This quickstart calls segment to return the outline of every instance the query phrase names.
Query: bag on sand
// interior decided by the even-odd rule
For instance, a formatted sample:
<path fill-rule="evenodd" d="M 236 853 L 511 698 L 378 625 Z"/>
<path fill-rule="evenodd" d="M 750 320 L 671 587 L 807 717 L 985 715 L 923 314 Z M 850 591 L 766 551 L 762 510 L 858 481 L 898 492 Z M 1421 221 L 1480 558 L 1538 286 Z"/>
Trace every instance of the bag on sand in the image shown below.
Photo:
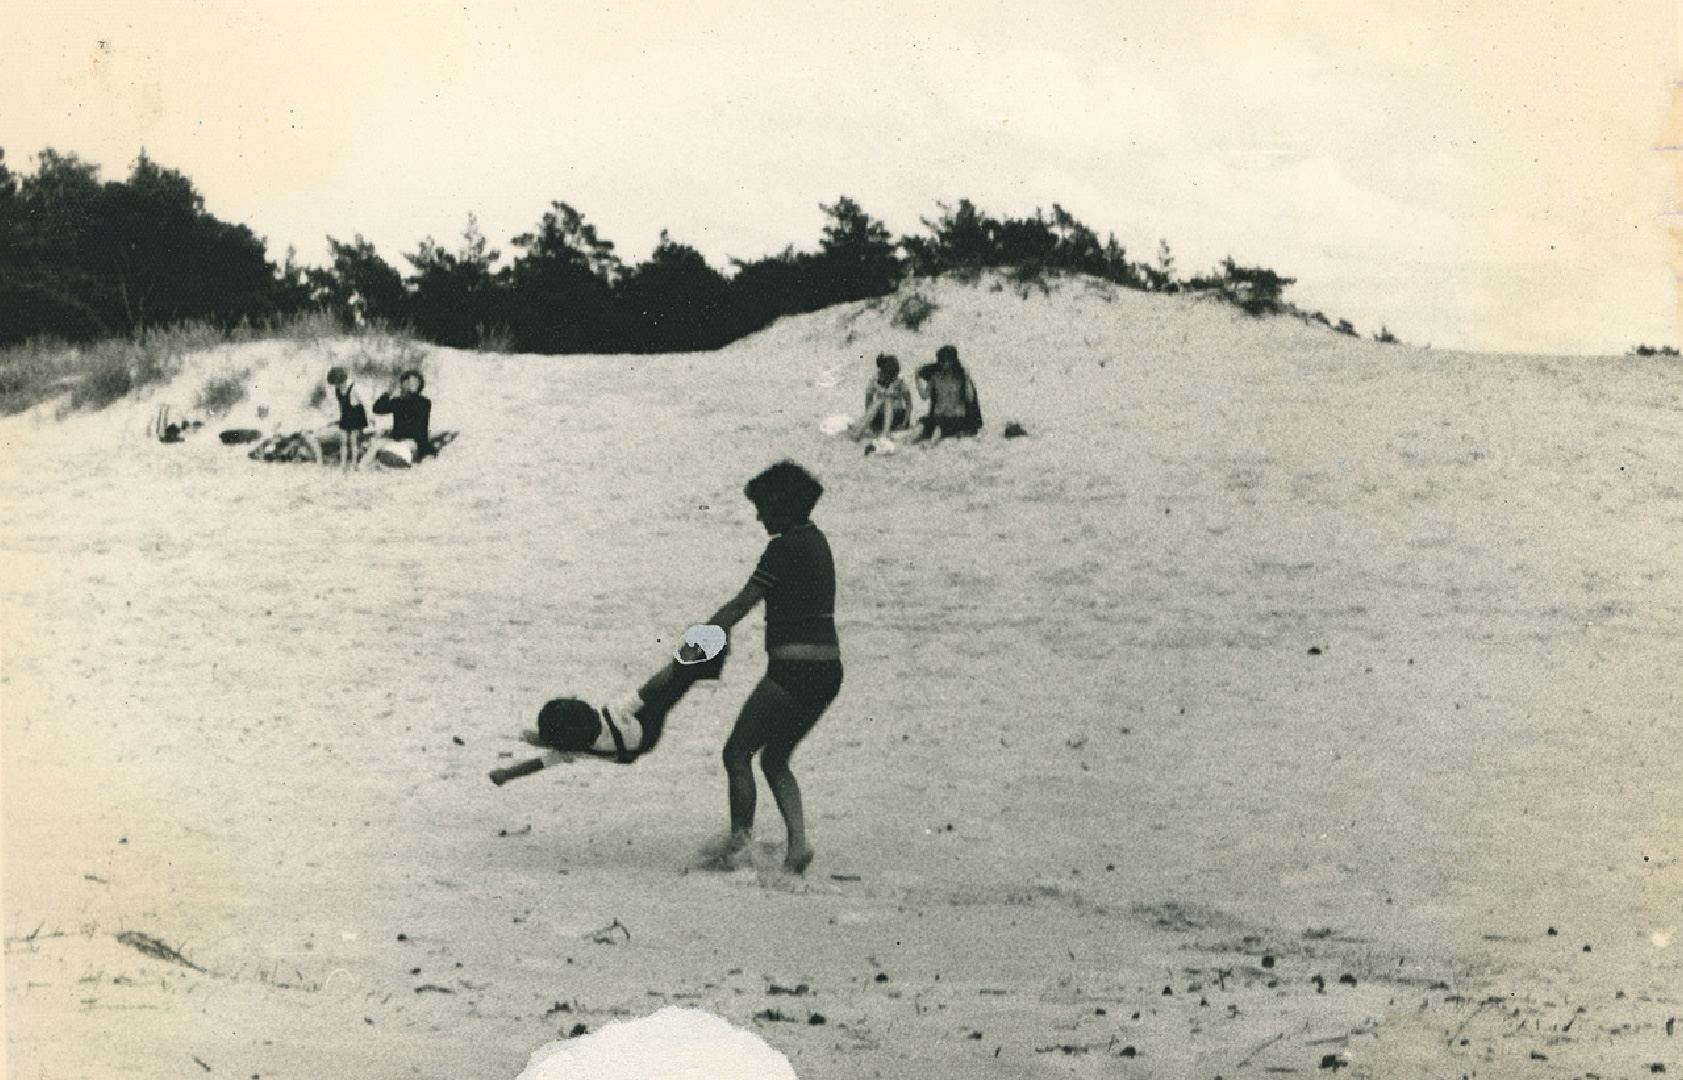
<path fill-rule="evenodd" d="M 375 458 L 381 464 L 388 467 L 407 469 L 414 464 L 414 448 L 408 442 L 388 442 L 382 444 L 376 449 Z"/>

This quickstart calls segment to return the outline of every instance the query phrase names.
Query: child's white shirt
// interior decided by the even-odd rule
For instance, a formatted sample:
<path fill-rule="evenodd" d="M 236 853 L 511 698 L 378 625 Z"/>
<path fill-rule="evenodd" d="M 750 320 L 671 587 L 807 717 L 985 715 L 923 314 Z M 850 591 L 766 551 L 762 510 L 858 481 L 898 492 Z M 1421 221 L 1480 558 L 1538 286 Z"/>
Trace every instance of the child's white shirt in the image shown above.
<path fill-rule="evenodd" d="M 644 704 L 638 691 L 628 691 L 598 708 L 605 722 L 592 748 L 595 752 L 612 754 L 617 753 L 619 749 L 614 740 L 609 724 L 618 729 L 628 752 L 642 749 L 643 735 L 642 723 L 633 715 Z"/>

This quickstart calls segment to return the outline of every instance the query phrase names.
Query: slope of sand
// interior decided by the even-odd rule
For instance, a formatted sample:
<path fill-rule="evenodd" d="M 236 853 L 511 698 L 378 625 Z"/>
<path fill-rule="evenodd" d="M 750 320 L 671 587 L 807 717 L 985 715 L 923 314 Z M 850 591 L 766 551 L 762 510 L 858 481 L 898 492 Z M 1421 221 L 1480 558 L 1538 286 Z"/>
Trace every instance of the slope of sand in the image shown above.
<path fill-rule="evenodd" d="M 792 318 L 719 354 L 649 357 L 429 356 L 436 425 L 462 432 L 441 458 L 404 473 L 256 464 L 204 434 L 176 447 L 140 437 L 157 402 L 186 403 L 206 371 L 245 367 L 290 416 L 332 359 L 323 346 L 248 345 L 207 358 L 173 387 L 91 417 L 22 416 L 2 423 L 5 1007 L 10 1076 L 514 1077 L 542 1043 L 671 1004 L 699 1006 L 763 1035 L 806 1080 L 849 1077 L 1316 1075 L 1347 1062 L 1350 1076 L 1632 1076 L 1683 1069 L 1683 892 L 1677 691 L 1682 662 L 1680 370 L 1663 359 L 1481 357 L 1376 344 L 1195 301 L 1067 283 L 1047 293 L 987 280 L 923 286 L 939 308 L 918 333 L 890 326 L 895 300 Z M 631 768 L 584 762 L 493 788 L 546 697 L 612 692 L 653 672 L 677 635 L 740 587 L 764 542 L 740 485 L 784 455 L 809 465 L 829 487 L 816 515 L 837 552 L 847 685 L 797 758 L 819 856 L 805 878 L 688 869 L 726 817 L 718 747 L 763 664 L 757 615 L 742 626 L 725 680 L 681 705 L 658 752 Z M 982 390 L 985 438 L 882 458 L 818 430 L 823 417 L 857 408 L 878 350 L 921 364 L 956 343 Z M 762 789 L 759 862 L 775 866 L 781 829 Z"/>

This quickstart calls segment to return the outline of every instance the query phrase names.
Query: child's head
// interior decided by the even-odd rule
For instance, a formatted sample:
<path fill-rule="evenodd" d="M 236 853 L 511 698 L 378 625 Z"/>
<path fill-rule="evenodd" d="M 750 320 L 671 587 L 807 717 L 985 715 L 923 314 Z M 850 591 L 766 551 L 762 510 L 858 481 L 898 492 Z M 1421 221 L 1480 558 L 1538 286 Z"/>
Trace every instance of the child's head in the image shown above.
<path fill-rule="evenodd" d="M 785 460 L 774 464 L 745 484 L 744 494 L 756 507 L 768 530 L 775 532 L 806 522 L 823 492 L 822 484 L 809 472 L 794 462 Z"/>
<path fill-rule="evenodd" d="M 423 374 L 419 370 L 411 369 L 402 373 L 399 379 L 399 389 L 406 394 L 414 395 L 419 394 L 424 390 L 425 382 Z"/>
<path fill-rule="evenodd" d="M 563 751 L 580 751 L 588 749 L 593 745 L 601 730 L 600 718 L 596 709 L 578 698 L 558 698 L 547 702 L 540 711 L 538 723 L 539 741 L 546 746 Z"/>
<path fill-rule="evenodd" d="M 878 370 L 877 381 L 883 385 L 889 385 L 900 373 L 901 367 L 897 357 L 885 353 L 877 355 L 876 364 Z"/>
<path fill-rule="evenodd" d="M 936 355 L 937 362 L 946 367 L 956 367 L 959 363 L 959 358 L 957 348 L 949 344 L 939 348 Z"/>
<path fill-rule="evenodd" d="M 344 367 L 338 366 L 334 366 L 328 372 L 326 378 L 327 383 L 336 387 L 345 384 L 348 380 L 348 372 Z"/>

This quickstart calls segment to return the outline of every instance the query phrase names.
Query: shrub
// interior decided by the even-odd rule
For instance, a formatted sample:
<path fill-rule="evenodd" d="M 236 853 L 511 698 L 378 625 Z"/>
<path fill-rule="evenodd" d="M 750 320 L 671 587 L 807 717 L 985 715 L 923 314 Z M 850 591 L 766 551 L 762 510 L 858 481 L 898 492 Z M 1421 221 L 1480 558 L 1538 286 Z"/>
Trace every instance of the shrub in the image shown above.
<path fill-rule="evenodd" d="M 489 326 L 482 322 L 475 325 L 476 342 L 475 347 L 477 351 L 504 354 L 512 352 L 514 337 L 511 327 L 505 322 Z"/>
<path fill-rule="evenodd" d="M 248 396 L 247 384 L 251 371 L 246 370 L 233 375 L 215 376 L 206 381 L 199 391 L 194 402 L 194 408 L 215 416 L 224 415 Z"/>
<path fill-rule="evenodd" d="M 1252 316 L 1282 313 L 1288 309 L 1282 298 L 1285 289 L 1295 283 L 1295 279 L 1283 277 L 1269 268 L 1238 266 L 1230 256 L 1222 261 L 1218 273 L 1205 277 L 1194 278 L 1185 283 L 1189 289 L 1215 293 L 1221 299 L 1236 306 Z"/>
<path fill-rule="evenodd" d="M 408 370 L 421 370 L 424 375 L 428 356 L 427 349 L 408 333 L 379 330 L 359 334 L 359 346 L 347 365 L 357 376 L 366 376 L 373 380 L 395 382 L 402 373 Z"/>
<path fill-rule="evenodd" d="M 110 347 L 110 343 L 103 343 L 94 347 L 87 353 L 88 361 L 79 374 L 72 389 L 70 403 L 71 409 L 90 408 L 99 409 L 125 396 L 136 387 L 135 367 L 125 346 Z"/>
<path fill-rule="evenodd" d="M 1630 355 L 1639 356 L 1679 356 L 1679 350 L 1671 346 L 1664 346 L 1656 347 L 1645 344 L 1639 344 L 1631 350 Z"/>
<path fill-rule="evenodd" d="M 179 372 L 183 355 L 181 342 L 192 337 L 191 333 L 179 337 L 165 333 L 148 333 L 140 342 L 117 339 L 99 342 L 84 350 L 76 350 L 69 377 L 74 379 L 69 405 L 71 409 L 100 409 L 142 387 L 167 381 Z"/>
<path fill-rule="evenodd" d="M 70 359 L 75 352 L 64 340 L 53 337 L 36 337 L 18 345 L 0 349 L 0 415 L 10 415 L 23 411 L 65 388 Z"/>
<path fill-rule="evenodd" d="M 891 325 L 917 332 L 920 328 L 938 309 L 938 305 L 918 292 L 914 291 L 900 299 L 891 318 Z"/>

